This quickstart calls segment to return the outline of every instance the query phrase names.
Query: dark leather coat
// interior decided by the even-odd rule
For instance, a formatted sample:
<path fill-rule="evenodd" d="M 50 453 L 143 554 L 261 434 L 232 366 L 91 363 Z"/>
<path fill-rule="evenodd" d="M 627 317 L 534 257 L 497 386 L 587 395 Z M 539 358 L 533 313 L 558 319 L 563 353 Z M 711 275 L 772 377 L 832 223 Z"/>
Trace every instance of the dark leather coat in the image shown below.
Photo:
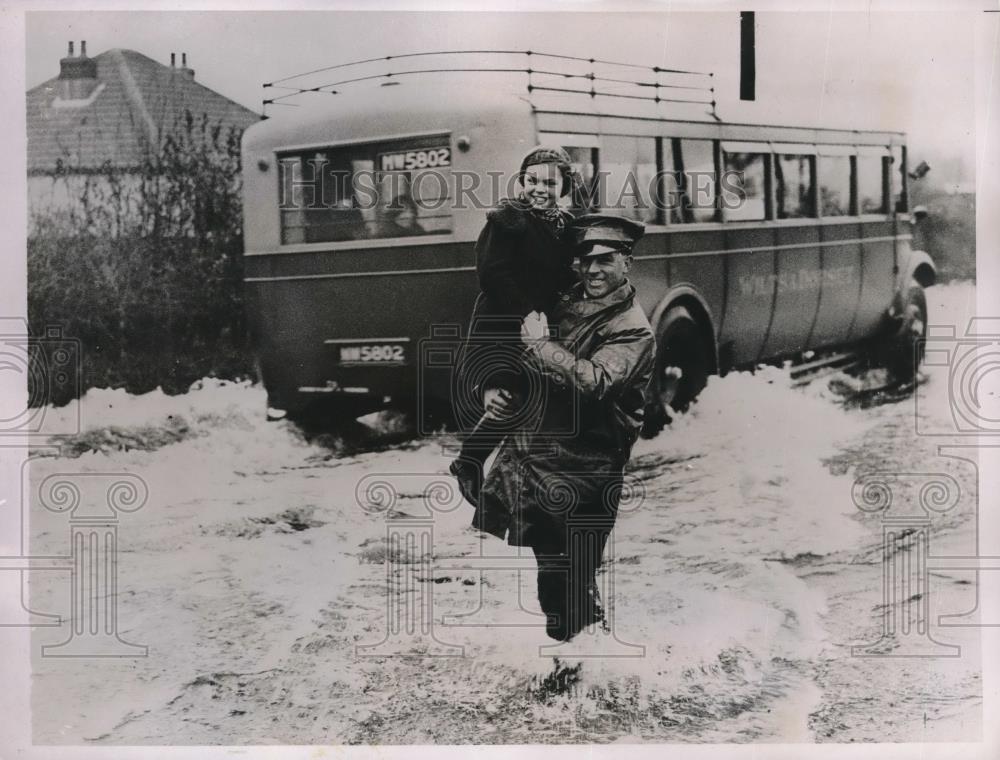
<path fill-rule="evenodd" d="M 647 318 L 635 299 L 635 289 L 629 282 L 601 299 L 585 299 L 579 286 L 553 309 L 552 322 L 558 325 L 558 339 L 543 341 L 529 350 L 528 371 L 535 376 L 536 395 L 526 400 L 526 413 L 532 416 L 502 443 L 493 466 L 487 476 L 472 524 L 515 545 L 533 545 L 566 528 L 567 521 L 578 519 L 600 522 L 610 529 L 616 519 L 624 468 L 642 423 L 645 390 L 654 364 L 655 340 Z"/>

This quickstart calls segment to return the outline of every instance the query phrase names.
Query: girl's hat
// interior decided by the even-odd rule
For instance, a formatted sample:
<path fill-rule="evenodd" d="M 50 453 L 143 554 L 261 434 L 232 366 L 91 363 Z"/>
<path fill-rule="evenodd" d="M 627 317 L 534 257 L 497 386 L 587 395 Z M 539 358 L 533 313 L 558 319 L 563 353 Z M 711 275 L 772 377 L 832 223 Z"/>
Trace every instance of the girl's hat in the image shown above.
<path fill-rule="evenodd" d="M 528 166 L 553 163 L 559 165 L 560 169 L 565 170 L 571 169 L 571 160 L 567 152 L 561 148 L 552 146 L 536 146 L 527 153 L 522 160 L 519 175 L 523 175 Z"/>

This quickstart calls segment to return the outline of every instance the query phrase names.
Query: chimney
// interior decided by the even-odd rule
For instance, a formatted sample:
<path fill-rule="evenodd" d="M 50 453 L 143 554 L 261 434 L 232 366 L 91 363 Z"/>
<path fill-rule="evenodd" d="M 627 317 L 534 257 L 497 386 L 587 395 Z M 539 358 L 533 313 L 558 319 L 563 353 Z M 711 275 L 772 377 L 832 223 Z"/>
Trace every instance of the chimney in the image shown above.
<path fill-rule="evenodd" d="M 181 67 L 180 71 L 190 80 L 194 80 L 195 71 L 187 66 L 187 57 L 186 52 L 182 52 L 181 57 Z"/>
<path fill-rule="evenodd" d="M 172 52 L 170 55 L 170 64 L 172 69 L 175 68 L 176 60 L 176 54 Z"/>
<path fill-rule="evenodd" d="M 74 47 L 71 40 L 68 45 L 68 56 L 60 60 L 60 73 L 58 79 L 58 95 L 61 100 L 82 100 L 87 98 L 98 84 L 96 60 L 86 57 L 86 41 L 81 41 L 81 53 L 79 57 L 74 57 Z"/>

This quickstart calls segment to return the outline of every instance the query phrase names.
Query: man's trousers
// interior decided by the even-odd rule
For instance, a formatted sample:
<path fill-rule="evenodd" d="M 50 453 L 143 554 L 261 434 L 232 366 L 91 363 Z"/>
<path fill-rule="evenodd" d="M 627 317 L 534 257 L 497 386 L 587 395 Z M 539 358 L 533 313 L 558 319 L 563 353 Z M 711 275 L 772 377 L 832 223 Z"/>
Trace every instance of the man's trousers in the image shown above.
<path fill-rule="evenodd" d="M 604 520 L 599 522 L 571 524 L 560 534 L 536 541 L 532 546 L 538 566 L 537 584 L 538 598 L 542 610 L 547 616 L 546 632 L 552 638 L 563 641 L 568 640 L 588 626 L 605 618 L 596 582 L 596 575 L 610 531 Z"/>

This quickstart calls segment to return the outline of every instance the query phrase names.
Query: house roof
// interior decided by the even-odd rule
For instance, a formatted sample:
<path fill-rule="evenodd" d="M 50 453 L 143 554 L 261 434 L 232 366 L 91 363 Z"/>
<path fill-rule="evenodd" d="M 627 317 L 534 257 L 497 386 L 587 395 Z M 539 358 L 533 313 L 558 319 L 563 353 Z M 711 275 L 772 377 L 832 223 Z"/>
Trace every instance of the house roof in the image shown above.
<path fill-rule="evenodd" d="M 68 101 L 60 98 L 59 77 L 53 78 L 27 91 L 27 166 L 29 175 L 55 172 L 59 160 L 66 166 L 84 169 L 98 169 L 107 161 L 122 167 L 138 166 L 143 156 L 144 148 L 183 119 L 188 110 L 198 123 L 207 114 L 209 124 L 217 124 L 242 130 L 261 119 L 260 115 L 196 82 L 190 69 L 165 66 L 140 53 L 125 49 L 111 49 L 95 57 L 98 84 L 86 99 Z"/>

